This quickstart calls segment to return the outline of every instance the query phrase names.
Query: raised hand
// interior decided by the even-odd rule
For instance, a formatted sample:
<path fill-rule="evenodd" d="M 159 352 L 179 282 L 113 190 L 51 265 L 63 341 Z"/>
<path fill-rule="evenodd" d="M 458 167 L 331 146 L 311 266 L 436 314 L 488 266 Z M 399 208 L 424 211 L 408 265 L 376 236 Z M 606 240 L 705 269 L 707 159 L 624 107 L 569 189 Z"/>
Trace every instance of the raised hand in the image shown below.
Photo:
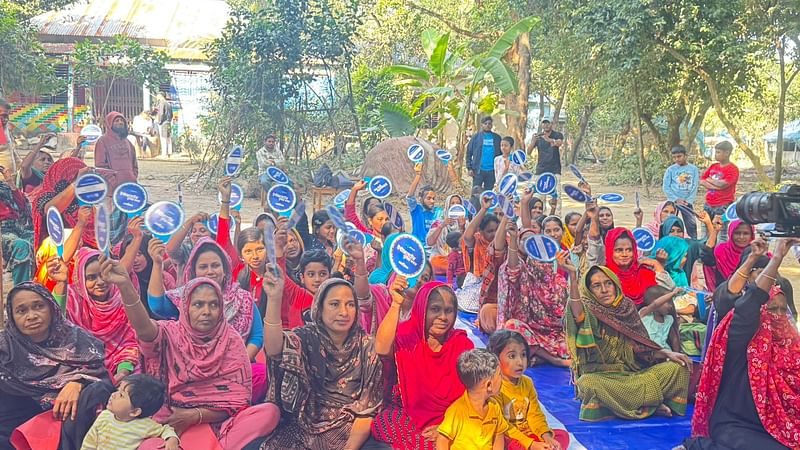
<path fill-rule="evenodd" d="M 166 248 L 165 244 L 158 239 L 151 239 L 148 244 L 148 252 L 154 264 L 158 264 L 159 265 L 163 264 L 164 259 L 164 255 L 166 252 Z"/>
<path fill-rule="evenodd" d="M 68 269 L 66 264 L 57 256 L 53 256 L 47 260 L 46 264 L 47 270 L 47 274 L 50 279 L 56 282 L 68 282 Z"/>
<path fill-rule="evenodd" d="M 229 200 L 231 195 L 231 191 L 232 179 L 230 176 L 225 176 L 219 181 L 218 185 L 218 189 L 222 197 L 223 201 Z"/>
<path fill-rule="evenodd" d="M 559 252 L 556 256 L 556 260 L 559 267 L 563 270 L 568 271 L 572 277 L 577 273 L 577 269 L 572 261 L 571 256 L 569 251 L 564 250 Z"/>
<path fill-rule="evenodd" d="M 280 268 L 268 263 L 264 275 L 262 286 L 267 295 L 268 301 L 278 301 L 282 299 L 285 281 L 285 277 Z"/>
<path fill-rule="evenodd" d="M 92 207 L 88 206 L 81 206 L 78 210 L 78 216 L 77 220 L 80 225 L 85 226 L 92 219 L 93 215 L 93 211 Z"/>
<path fill-rule="evenodd" d="M 408 287 L 408 283 L 406 278 L 402 276 L 396 276 L 390 287 L 389 291 L 392 298 L 393 303 L 398 304 L 402 304 L 404 301 L 404 297 L 403 293 Z"/>
<path fill-rule="evenodd" d="M 766 240 L 762 237 L 758 237 L 750 243 L 751 252 L 751 256 L 755 258 L 762 256 L 767 254 L 768 250 L 768 244 Z"/>
<path fill-rule="evenodd" d="M 358 180 L 354 185 L 352 189 L 352 191 L 361 191 L 365 189 L 367 185 L 367 182 L 363 180 Z"/>
<path fill-rule="evenodd" d="M 116 285 L 121 285 L 126 283 L 130 283 L 130 278 L 128 272 L 125 267 L 121 265 L 119 261 L 109 258 L 107 258 L 101 255 L 100 258 L 101 272 L 103 275 L 103 279 L 107 282 Z"/>
<path fill-rule="evenodd" d="M 128 232 L 135 238 L 139 238 L 143 236 L 142 226 L 144 221 L 142 216 L 137 216 L 130 220 L 127 227 Z"/>

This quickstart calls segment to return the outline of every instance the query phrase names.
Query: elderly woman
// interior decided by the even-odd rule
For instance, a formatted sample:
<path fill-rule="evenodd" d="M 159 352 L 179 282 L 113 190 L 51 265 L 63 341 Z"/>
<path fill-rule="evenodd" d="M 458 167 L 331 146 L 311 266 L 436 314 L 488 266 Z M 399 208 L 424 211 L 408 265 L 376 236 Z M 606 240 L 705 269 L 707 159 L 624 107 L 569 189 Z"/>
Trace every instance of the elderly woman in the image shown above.
<path fill-rule="evenodd" d="M 5 179 L 0 181 L 0 231 L 2 235 L 2 244 L 3 258 L 6 262 L 7 270 L 11 272 L 13 285 L 31 280 L 33 273 L 34 258 L 33 241 L 33 230 L 30 204 L 23 191 L 16 188 L 10 178 L 11 174 L 8 168 L 5 173 L 0 175 Z"/>
<path fill-rule="evenodd" d="M 800 440 L 800 418 L 796 413 L 800 408 L 800 384 L 796 378 L 800 367 L 800 335 L 789 319 L 786 296 L 776 282 L 779 267 L 792 245 L 800 243 L 797 239 L 781 239 L 771 260 L 736 302 L 732 313 L 726 315 L 715 331 L 705 361 L 697 395 L 697 403 L 693 419 L 692 434 L 695 438 L 683 444 L 691 450 L 714 449 L 748 449 L 773 450 L 798 447 Z"/>
<path fill-rule="evenodd" d="M 342 279 L 329 279 L 320 286 L 314 299 L 311 312 L 313 321 L 292 331 L 283 331 L 281 312 L 284 276 L 279 269 L 271 267 L 266 273 L 264 287 L 269 299 L 265 318 L 266 328 L 265 352 L 269 359 L 271 383 L 268 398 L 279 405 L 284 414 L 284 425 L 263 444 L 260 449 L 336 449 L 355 450 L 375 446 L 368 442 L 372 423 L 382 403 L 382 364 L 375 350 L 375 339 L 362 330 L 357 319 L 358 303 L 353 285 Z"/>
<path fill-rule="evenodd" d="M 26 282 L 18 285 L 9 292 L 5 306 L 5 323 L 0 335 L 0 448 L 10 448 L 9 439 L 15 428 L 44 411 L 52 410 L 55 419 L 62 421 L 60 445 L 65 449 L 79 449 L 86 433 L 94 421 L 96 406 L 105 404 L 114 389 L 108 381 L 108 374 L 103 364 L 104 358 L 103 343 L 84 330 L 66 320 L 50 292 L 38 283 Z M 32 427 L 20 427 L 20 432 L 30 443 L 41 438 L 42 428 Z"/>
<path fill-rule="evenodd" d="M 409 286 L 402 277 L 393 285 L 391 305 L 376 334 L 376 352 L 385 358 L 393 355 L 397 368 L 398 381 L 393 390 L 393 404 L 383 410 L 377 418 L 373 427 L 373 434 L 377 440 L 389 443 L 395 449 L 434 449 L 437 436 L 437 427 L 443 420 L 446 409 L 463 394 L 465 389 L 458 376 L 455 369 L 458 358 L 462 353 L 475 347 L 465 332 L 454 328 L 458 306 L 456 296 L 452 289 L 444 283 L 434 281 L 426 283 L 419 288 L 408 320 L 401 322 L 401 311 L 405 301 L 403 290 Z"/>
<path fill-rule="evenodd" d="M 560 264 L 572 273 L 569 304 L 565 316 L 565 321 L 568 347 L 572 356 L 577 396 L 582 401 L 579 418 L 588 421 L 597 421 L 617 417 L 628 419 L 642 419 L 655 414 L 667 416 L 686 414 L 690 361 L 687 356 L 662 349 L 650 339 L 632 300 L 625 296 L 619 279 L 609 268 L 602 266 L 591 267 L 578 288 L 574 268 L 569 260 L 560 255 Z"/>
<path fill-rule="evenodd" d="M 158 422 L 170 424 L 181 437 L 183 448 L 190 448 L 199 443 L 193 439 L 206 439 L 210 430 L 224 449 L 240 449 L 255 439 L 268 435 L 277 425 L 280 413 L 273 403 L 249 406 L 252 393 L 251 364 L 242 337 L 225 319 L 223 294 L 218 284 L 210 278 L 194 277 L 182 290 L 182 300 L 178 304 L 180 313 L 177 321 L 167 320 L 155 321 L 150 318 L 125 268 L 118 261 L 101 259 L 101 268 L 104 279 L 118 287 L 127 316 L 137 336 L 143 357 L 145 373 L 160 379 L 167 387 L 166 404 L 154 417 Z M 163 440 L 147 440 L 141 448 L 157 448 Z M 155 260 L 158 265 L 164 248 Z"/>

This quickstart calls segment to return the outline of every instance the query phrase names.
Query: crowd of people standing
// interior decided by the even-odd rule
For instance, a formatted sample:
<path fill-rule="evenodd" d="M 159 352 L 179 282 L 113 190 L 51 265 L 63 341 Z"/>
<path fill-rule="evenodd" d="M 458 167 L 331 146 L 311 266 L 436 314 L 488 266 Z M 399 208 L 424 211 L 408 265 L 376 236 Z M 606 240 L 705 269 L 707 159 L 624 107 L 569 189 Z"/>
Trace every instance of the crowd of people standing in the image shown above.
<path fill-rule="evenodd" d="M 570 434 L 549 425 L 527 368 L 543 363 L 571 372 L 582 421 L 683 415 L 696 397 L 693 426 L 682 446 L 689 449 L 776 449 L 800 447 L 800 387 L 796 378 L 800 347 L 791 284 L 779 274 L 781 263 L 800 240 L 781 238 L 772 247 L 752 226 L 736 219 L 726 223 L 725 211 L 735 198 L 739 170 L 729 161 L 733 147 L 725 141 L 715 146 L 715 163 L 701 175 L 680 145 L 672 149 L 674 164 L 664 173 L 664 200 L 646 225 L 642 210 L 631 211 L 638 225 L 654 232 L 655 248 L 642 253 L 630 230 L 615 225 L 614 216 L 625 212 L 594 201 L 561 217 L 559 199 L 522 189 L 511 216 L 484 194 L 508 173 L 523 172 L 509 157 L 516 143 L 493 132 L 490 117 L 468 145 L 467 165 L 473 178 L 473 214 L 450 216 L 450 208 L 471 201 L 453 192 L 440 204 L 419 163 L 406 199 L 409 210 L 408 228 L 398 230 L 381 200 L 363 194 L 367 183 L 358 181 L 340 210 L 369 240 L 336 239 L 336 223 L 326 209 L 300 212 L 296 223 L 266 208 L 243 227 L 243 213 L 231 207 L 232 179 L 224 176 L 218 183 L 219 210 L 198 212 L 168 239 L 144 231 L 141 218 L 112 213 L 112 246 L 108 255 L 98 248 L 93 209 L 77 202 L 75 180 L 85 172 L 99 173 L 111 187 L 138 180 L 139 170 L 125 117 L 111 112 L 95 148 L 94 168 L 86 166 L 79 151 L 55 158 L 41 145 L 19 164 L 4 166 L 0 202 L 4 260 L 15 284 L 5 299 L 5 321 L 0 340 L 0 448 L 128 449 L 142 448 L 245 449 L 567 449 Z M 421 275 L 409 279 L 392 270 L 390 248 L 406 232 L 426 243 L 428 257 Z M 536 174 L 561 174 L 561 136 L 547 120 L 528 150 L 537 156 Z M 71 231 L 59 250 L 47 232 L 45 214 L 54 205 Z M 271 135 L 257 155 L 260 176 L 270 167 L 286 164 Z M 529 253 L 528 239 L 546 235 L 561 247 L 549 263 Z M 457 323 L 461 311 L 471 314 L 486 343 L 474 341 Z M 703 210 L 696 210 L 699 187 L 706 189 Z M 207 223 L 212 212 L 219 214 L 215 234 Z M 267 190 L 275 181 L 263 176 L 258 181 Z M 579 188 L 589 196 L 593 187 L 583 180 Z M 274 256 L 264 242 L 274 242 Z"/>

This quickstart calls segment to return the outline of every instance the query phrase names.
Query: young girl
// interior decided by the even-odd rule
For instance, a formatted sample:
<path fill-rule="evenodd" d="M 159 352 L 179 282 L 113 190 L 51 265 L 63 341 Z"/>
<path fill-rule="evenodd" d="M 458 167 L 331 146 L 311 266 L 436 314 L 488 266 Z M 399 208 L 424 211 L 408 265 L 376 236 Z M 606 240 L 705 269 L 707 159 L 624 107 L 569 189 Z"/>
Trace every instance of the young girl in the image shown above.
<path fill-rule="evenodd" d="M 569 434 L 564 430 L 551 430 L 547 423 L 546 418 L 538 402 L 538 396 L 531 378 L 525 375 L 524 371 L 528 368 L 528 357 L 529 347 L 522 335 L 514 331 L 503 329 L 492 334 L 487 348 L 499 357 L 502 377 L 501 392 L 495 397 L 511 427 L 507 434 L 507 449 L 512 450 L 534 449 L 539 450 L 554 450 L 567 449 L 569 445 Z"/>

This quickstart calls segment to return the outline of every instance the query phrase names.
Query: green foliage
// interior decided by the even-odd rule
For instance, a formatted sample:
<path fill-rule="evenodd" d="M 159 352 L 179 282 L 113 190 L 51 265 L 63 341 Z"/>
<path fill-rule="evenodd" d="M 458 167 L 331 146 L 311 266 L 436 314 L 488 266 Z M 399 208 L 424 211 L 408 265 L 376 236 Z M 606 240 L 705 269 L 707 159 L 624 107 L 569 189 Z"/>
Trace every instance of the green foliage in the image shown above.
<path fill-rule="evenodd" d="M 169 58 L 165 52 L 143 45 L 136 40 L 119 34 L 112 41 L 94 42 L 87 39 L 76 43 L 74 52 L 72 56 L 74 64 L 74 75 L 76 83 L 88 87 L 107 80 L 127 79 L 137 84 L 148 84 L 152 86 L 157 86 L 167 80 L 165 66 Z"/>
<path fill-rule="evenodd" d="M 641 184 L 638 154 L 634 152 L 627 153 L 621 152 L 613 154 L 611 159 L 605 163 L 606 179 L 608 184 L 613 186 L 622 185 Z M 660 186 L 664 172 L 671 163 L 662 152 L 651 152 L 645 154 L 646 163 L 645 168 L 645 174 L 648 184 L 652 186 Z"/>
<path fill-rule="evenodd" d="M 401 105 L 389 103 L 385 103 L 381 105 L 382 122 L 388 133 L 391 137 L 401 137 L 415 134 L 417 126 L 410 112 Z"/>
<path fill-rule="evenodd" d="M 32 95 L 56 92 L 64 88 L 64 84 L 56 78 L 53 63 L 47 58 L 41 45 L 38 41 L 35 30 L 26 22 L 26 17 L 34 11 L 26 2 L 20 3 L 7 0 L 0 0 L 0 62 L 0 97 L 11 92 L 19 92 Z"/>
<path fill-rule="evenodd" d="M 360 64 L 352 71 L 353 97 L 356 111 L 363 135 L 365 149 L 372 148 L 382 137 L 383 122 L 382 105 L 388 103 L 400 103 L 403 99 L 403 90 L 393 84 L 394 76 L 384 70 L 375 70 L 365 64 Z"/>

